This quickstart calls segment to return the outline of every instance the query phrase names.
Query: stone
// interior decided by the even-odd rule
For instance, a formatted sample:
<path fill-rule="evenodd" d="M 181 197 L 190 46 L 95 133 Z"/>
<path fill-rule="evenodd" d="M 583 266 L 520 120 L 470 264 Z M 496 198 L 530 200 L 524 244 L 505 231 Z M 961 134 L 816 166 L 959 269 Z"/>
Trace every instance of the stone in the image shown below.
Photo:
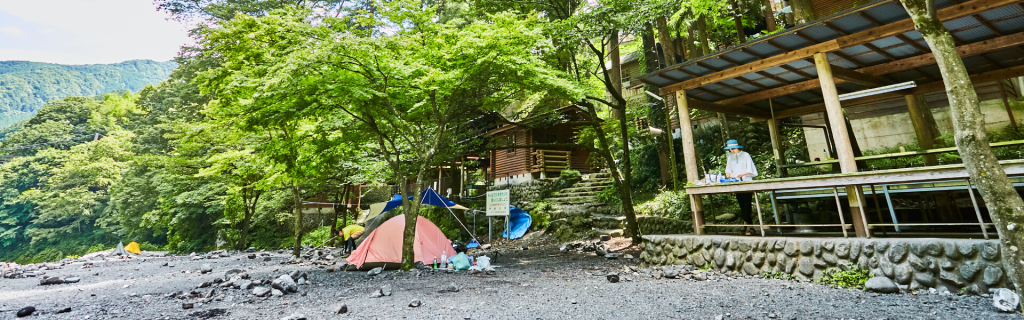
<path fill-rule="evenodd" d="M 894 269 L 893 264 L 890 263 L 886 261 L 880 261 L 879 264 L 879 268 L 882 273 L 880 274 L 890 278 L 894 278 Z"/>
<path fill-rule="evenodd" d="M 974 257 L 977 252 L 977 248 L 974 243 L 963 241 L 965 242 L 960 242 L 957 246 L 959 253 L 963 256 L 969 258 Z"/>
<path fill-rule="evenodd" d="M 70 307 L 66 307 L 62 309 L 57 311 L 56 313 L 58 314 L 67 313 L 72 311 L 72 308 Z"/>
<path fill-rule="evenodd" d="M 76 283 L 80 281 L 81 279 L 78 277 L 70 277 L 65 279 L 64 278 L 64 283 Z"/>
<path fill-rule="evenodd" d="M 391 296 L 392 292 L 392 288 L 390 284 L 385 284 L 387 285 L 382 286 L 380 290 L 384 297 L 385 296 Z"/>
<path fill-rule="evenodd" d="M 290 315 L 280 319 L 282 320 L 307 320 L 307 318 L 304 314 L 297 313 Z"/>
<path fill-rule="evenodd" d="M 857 263 L 857 267 L 860 269 L 866 270 L 870 268 L 872 266 L 871 265 L 870 261 L 876 257 L 873 257 L 869 258 L 865 256 L 862 256 L 858 258 Z"/>
<path fill-rule="evenodd" d="M 998 309 L 1003 312 L 1016 312 L 1018 306 L 1020 302 L 1020 298 L 1017 294 L 1010 290 L 1005 288 L 999 288 L 993 295 L 993 305 Z"/>
<path fill-rule="evenodd" d="M 417 299 L 418 300 L 413 300 L 409 305 L 409 307 L 413 307 L 414 308 L 419 307 L 423 304 L 422 303 L 421 301 Z"/>
<path fill-rule="evenodd" d="M 775 266 L 775 265 L 777 261 L 777 255 L 773 253 L 768 253 L 766 256 L 766 261 L 768 266 Z"/>
<path fill-rule="evenodd" d="M 383 267 L 378 267 L 372 269 L 367 272 L 366 276 L 371 277 L 381 274 L 383 271 Z"/>
<path fill-rule="evenodd" d="M 226 279 L 230 279 L 234 276 L 239 274 L 244 273 L 244 271 L 239 269 L 233 269 L 226 271 L 224 277 Z"/>
<path fill-rule="evenodd" d="M 271 295 L 276 297 L 279 296 L 283 296 L 284 294 L 284 292 L 280 290 L 276 289 L 272 289 L 271 291 Z"/>
<path fill-rule="evenodd" d="M 834 254 L 826 252 L 827 253 L 823 253 L 822 258 L 822 260 L 828 264 L 830 266 L 834 266 L 836 265 L 838 260 L 836 256 Z"/>
<path fill-rule="evenodd" d="M 773 240 L 771 241 L 775 241 L 774 250 L 779 251 L 779 250 L 783 250 L 786 246 L 788 242 L 788 240 L 786 239 L 782 239 L 778 240 Z"/>
<path fill-rule="evenodd" d="M 445 288 L 444 292 L 459 292 L 460 290 L 459 286 L 454 282 L 452 282 Z"/>
<path fill-rule="evenodd" d="M 620 279 L 617 273 L 611 273 L 607 275 L 606 276 L 607 281 L 611 283 L 615 283 L 619 282 Z"/>
<path fill-rule="evenodd" d="M 723 242 L 724 242 L 723 239 L 719 238 L 716 237 L 716 238 L 711 239 L 712 247 L 719 248 L 721 247 Z"/>
<path fill-rule="evenodd" d="M 755 267 L 760 267 L 764 264 L 765 260 L 765 254 L 762 252 L 755 252 L 752 256 L 751 261 Z"/>
<path fill-rule="evenodd" d="M 925 287 L 933 287 L 935 284 L 935 277 L 931 274 L 927 272 L 918 272 L 914 274 L 914 280 L 918 283 Z"/>
<path fill-rule="evenodd" d="M 786 255 L 791 257 L 796 255 L 798 251 L 799 245 L 800 244 L 795 241 L 785 241 L 785 246 L 783 250 L 783 251 Z"/>
<path fill-rule="evenodd" d="M 922 259 L 915 255 L 909 255 L 908 262 L 916 271 L 921 272 L 928 270 L 928 267 L 931 261 L 925 261 L 926 258 Z"/>
<path fill-rule="evenodd" d="M 736 242 L 736 246 L 733 249 L 741 252 L 745 252 L 750 251 L 751 247 L 751 245 L 748 240 L 741 240 Z"/>
<path fill-rule="evenodd" d="M 815 270 L 813 265 L 812 258 L 808 257 L 804 257 L 798 260 L 798 266 L 799 264 L 798 271 L 805 276 L 812 276 Z M 789 273 L 791 272 L 786 272 Z"/>
<path fill-rule="evenodd" d="M 983 283 L 990 287 L 995 286 L 1000 283 L 1003 277 L 1003 270 L 1001 267 L 994 265 L 990 265 L 985 268 L 983 275 Z"/>
<path fill-rule="evenodd" d="M 255 287 L 255 285 L 252 281 L 248 280 L 239 280 L 241 281 L 240 283 L 236 282 L 237 285 L 238 283 L 238 288 L 245 290 L 249 290 Z"/>
<path fill-rule="evenodd" d="M 905 264 L 897 264 L 894 269 L 894 279 L 897 283 L 902 284 L 909 284 L 913 275 L 912 268 Z"/>
<path fill-rule="evenodd" d="M 845 241 L 839 241 L 835 246 L 835 254 L 840 258 L 844 259 L 849 258 L 850 254 L 850 247 L 849 242 Z"/>
<path fill-rule="evenodd" d="M 707 264 L 707 260 L 705 260 L 704 255 L 699 253 L 698 254 L 690 255 L 691 262 L 695 265 L 701 267 L 702 267 Z"/>
<path fill-rule="evenodd" d="M 941 269 L 946 271 L 950 271 L 955 269 L 955 265 L 950 261 L 945 259 L 941 261 L 940 264 Z"/>
<path fill-rule="evenodd" d="M 818 241 L 815 241 L 814 244 L 814 256 L 820 258 L 823 252 L 822 243 Z"/>
<path fill-rule="evenodd" d="M 937 257 L 942 256 L 944 247 L 938 243 L 932 242 L 924 244 L 922 250 L 923 254 L 932 256 Z"/>
<path fill-rule="evenodd" d="M 258 297 L 263 297 L 271 293 L 271 289 L 266 287 L 257 287 L 252 290 L 252 294 Z"/>
<path fill-rule="evenodd" d="M 194 304 L 192 303 L 183 303 L 182 305 L 182 309 L 192 309 L 194 306 Z"/>
<path fill-rule="evenodd" d="M 305 285 L 306 283 L 305 279 L 303 278 L 299 278 L 297 282 L 297 285 Z"/>
<path fill-rule="evenodd" d="M 907 243 L 899 241 L 891 247 L 888 251 L 886 256 L 890 262 L 897 264 L 901 263 L 908 256 L 908 252 Z M 884 243 L 883 241 L 879 244 Z M 881 248 L 881 246 L 878 247 Z"/>
<path fill-rule="evenodd" d="M 282 275 L 276 279 L 271 282 L 271 287 L 279 290 L 283 292 L 298 292 L 298 287 L 295 281 L 288 275 Z"/>
<path fill-rule="evenodd" d="M 617 253 L 608 253 L 604 255 L 605 258 L 610 260 L 617 259 L 619 257 Z"/>
<path fill-rule="evenodd" d="M 769 251 L 776 250 L 775 248 L 776 242 L 777 244 L 777 239 L 771 238 L 766 241 L 765 242 L 763 246 L 762 251 Z"/>
<path fill-rule="evenodd" d="M 713 251 L 713 255 L 714 263 L 717 266 L 724 266 L 726 265 L 727 257 L 728 256 L 725 250 L 721 248 L 718 248 Z"/>
<path fill-rule="evenodd" d="M 917 255 L 919 256 L 923 255 L 922 251 L 923 245 L 918 242 L 911 242 L 906 245 L 908 246 L 910 250 L 909 250 L 913 255 Z"/>
<path fill-rule="evenodd" d="M 59 277 L 48 277 L 44 276 L 44 277 L 40 279 L 40 285 L 49 285 L 60 284 L 65 283 L 63 279 Z"/>
<path fill-rule="evenodd" d="M 980 273 L 978 272 L 982 270 L 983 266 L 974 261 L 970 261 L 963 264 L 959 267 L 959 272 L 962 277 L 967 281 L 974 281 L 975 277 Z"/>
<path fill-rule="evenodd" d="M 822 241 L 822 246 L 824 250 L 831 251 L 833 250 L 835 245 L 833 240 L 826 240 L 824 241 Z"/>
<path fill-rule="evenodd" d="M 813 241 L 809 240 L 805 240 L 800 243 L 800 253 L 805 256 L 811 255 L 814 251 L 815 244 Z"/>
<path fill-rule="evenodd" d="M 733 252 L 733 254 L 726 254 L 726 260 L 724 266 L 728 268 L 734 268 L 737 264 L 736 265 L 737 260 L 741 260 L 740 259 L 736 259 L 736 255 L 741 254 L 738 252 Z M 721 266 L 718 264 L 716 264 L 716 266 Z"/>
<path fill-rule="evenodd" d="M 751 263 L 744 263 L 742 270 L 748 275 L 757 275 L 760 273 L 760 269 L 759 269 Z"/>
<path fill-rule="evenodd" d="M 797 264 L 797 260 L 796 259 L 792 259 L 787 256 L 784 261 L 780 259 L 780 265 L 784 266 L 783 271 L 787 274 L 792 274 L 796 271 L 795 269 Z"/>
<path fill-rule="evenodd" d="M 1000 250 L 999 249 L 999 245 L 993 242 L 984 242 L 981 246 L 981 255 L 983 259 L 994 262 L 998 262 Z"/>
<path fill-rule="evenodd" d="M 496 273 L 496 269 L 493 267 L 490 266 L 486 268 L 485 267 L 483 271 L 485 275 L 495 275 Z"/>
<path fill-rule="evenodd" d="M 347 304 L 343 303 L 342 304 L 338 306 L 334 309 L 334 313 L 337 314 L 343 314 L 348 312 L 349 310 Z"/>
<path fill-rule="evenodd" d="M 33 314 L 36 310 L 37 309 L 33 306 L 28 306 L 19 310 L 16 315 L 18 317 L 25 317 Z"/>
<path fill-rule="evenodd" d="M 890 278 L 881 276 L 877 276 L 868 280 L 865 284 L 864 290 L 869 292 L 886 293 L 886 294 L 893 293 L 898 293 L 900 290 L 896 283 L 891 280 Z"/>
<path fill-rule="evenodd" d="M 945 241 L 941 243 L 943 250 L 947 258 L 953 259 L 955 260 L 960 258 L 960 254 L 956 246 L 956 242 Z"/>
<path fill-rule="evenodd" d="M 851 242 L 850 247 L 850 254 L 849 258 L 850 260 L 854 260 L 858 258 L 860 256 L 861 252 L 862 245 L 862 241 L 856 241 L 856 240 Z"/>
<path fill-rule="evenodd" d="M 203 264 L 200 269 L 201 273 L 205 274 L 213 271 L 213 269 L 211 265 L 209 264 Z"/>
<path fill-rule="evenodd" d="M 273 259 L 270 257 L 264 257 L 263 261 L 264 260 L 266 262 L 270 261 Z"/>
<path fill-rule="evenodd" d="M 257 255 L 253 253 L 254 254 L 251 254 L 247 255 L 247 258 L 250 259 L 256 259 L 257 257 Z"/>
<path fill-rule="evenodd" d="M 610 235 L 600 235 L 600 241 L 609 241 L 611 239 Z"/>
<path fill-rule="evenodd" d="M 625 254 L 621 257 L 624 259 L 635 259 L 633 258 L 635 257 L 630 254 Z"/>
<path fill-rule="evenodd" d="M 958 274 L 951 272 L 946 271 L 942 271 L 939 275 L 939 279 L 945 282 L 952 284 L 958 288 L 962 288 L 965 283 Z"/>

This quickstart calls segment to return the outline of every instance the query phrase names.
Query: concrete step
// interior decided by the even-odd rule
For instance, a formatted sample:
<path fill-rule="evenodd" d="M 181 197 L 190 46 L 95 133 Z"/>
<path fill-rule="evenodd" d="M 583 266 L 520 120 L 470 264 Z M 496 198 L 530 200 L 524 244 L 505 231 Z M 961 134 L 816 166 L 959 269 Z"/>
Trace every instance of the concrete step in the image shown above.
<path fill-rule="evenodd" d="M 597 198 L 598 197 L 590 196 L 588 197 L 578 197 L 556 198 L 549 198 L 548 201 L 559 204 L 574 203 L 586 204 L 591 203 L 597 203 L 599 202 Z"/>
<path fill-rule="evenodd" d="M 596 191 L 591 191 L 589 192 L 576 192 L 562 193 L 562 192 L 554 194 L 547 199 L 550 199 L 560 198 L 583 197 L 590 197 L 595 196 L 600 192 Z"/>
<path fill-rule="evenodd" d="M 578 187 L 572 187 L 563 189 L 558 192 L 562 193 L 583 192 L 585 192 L 600 191 L 606 188 L 604 187 L 606 186 L 582 186 Z"/>
<path fill-rule="evenodd" d="M 590 218 L 593 220 L 608 220 L 625 221 L 627 217 L 623 216 L 613 216 L 605 215 L 595 214 Z"/>
<path fill-rule="evenodd" d="M 608 235 L 614 237 L 621 237 L 623 234 L 624 230 L 622 229 L 595 229 L 594 231 L 599 235 Z"/>

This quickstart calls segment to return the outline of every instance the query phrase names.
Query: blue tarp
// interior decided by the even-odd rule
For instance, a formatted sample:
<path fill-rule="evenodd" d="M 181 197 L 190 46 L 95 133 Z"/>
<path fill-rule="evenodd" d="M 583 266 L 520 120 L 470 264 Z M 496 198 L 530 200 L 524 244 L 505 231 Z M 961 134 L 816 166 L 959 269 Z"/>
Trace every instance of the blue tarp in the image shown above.
<path fill-rule="evenodd" d="M 455 203 L 439 195 L 431 188 L 427 188 L 421 192 L 421 204 L 425 204 L 443 207 L 452 207 L 456 205 Z M 402 206 L 402 202 L 401 195 L 395 194 L 392 198 L 386 205 L 382 212 L 386 212 L 392 209 Z M 414 199 L 411 195 L 409 198 L 410 201 Z"/>
<path fill-rule="evenodd" d="M 532 217 L 524 211 L 514 206 L 510 206 L 510 228 L 512 237 L 510 238 L 507 230 L 501 235 L 505 238 L 516 239 L 523 237 L 528 230 L 532 223 Z"/>

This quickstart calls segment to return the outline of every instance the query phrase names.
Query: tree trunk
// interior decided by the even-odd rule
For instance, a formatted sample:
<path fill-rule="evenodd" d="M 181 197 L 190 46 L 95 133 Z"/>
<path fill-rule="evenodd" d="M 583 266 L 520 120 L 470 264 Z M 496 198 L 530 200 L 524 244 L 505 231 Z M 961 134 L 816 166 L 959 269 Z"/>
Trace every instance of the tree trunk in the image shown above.
<path fill-rule="evenodd" d="M 663 52 L 666 66 L 670 66 L 676 64 L 676 52 L 674 43 L 672 40 L 672 34 L 669 29 L 667 24 L 667 20 L 665 16 L 660 16 L 656 18 L 656 22 L 658 30 L 658 36 Z"/>
<path fill-rule="evenodd" d="M 802 24 L 810 22 L 814 20 L 815 16 L 813 12 L 810 4 L 810 0 L 791 0 L 790 3 L 792 10 L 795 24 Z"/>
<path fill-rule="evenodd" d="M 294 257 L 299 257 L 301 253 L 301 244 L 303 233 L 303 224 L 302 201 L 299 186 L 293 182 L 292 185 L 293 200 L 295 220 L 294 232 L 295 238 L 295 242 L 292 253 Z"/>
<path fill-rule="evenodd" d="M 732 0 L 733 14 L 734 21 L 737 35 L 737 45 L 746 42 L 746 37 L 743 28 L 743 22 L 740 8 L 736 0 Z"/>
<path fill-rule="evenodd" d="M 900 0 L 915 23 L 915 28 L 922 34 L 932 51 L 942 75 L 950 106 L 950 112 L 955 133 L 954 137 L 958 150 L 971 179 L 977 187 L 988 209 L 1000 239 L 1003 265 L 1010 281 L 1014 283 L 1019 293 L 1024 282 L 1024 249 L 1024 216 L 1024 202 L 1012 185 L 987 142 L 987 134 L 984 127 L 985 122 L 980 107 L 979 99 L 960 56 L 957 51 L 952 36 L 937 17 L 934 0 Z"/>
<path fill-rule="evenodd" d="M 592 122 L 592 126 L 595 130 L 598 140 L 599 148 L 598 152 L 605 160 L 605 164 L 609 167 L 613 182 L 620 192 L 620 196 L 622 201 L 622 213 L 626 216 L 627 226 L 627 232 L 631 235 L 633 244 L 638 245 L 642 243 L 642 239 L 639 230 L 635 213 L 632 206 L 630 181 L 632 176 L 629 172 L 631 165 L 629 159 L 627 121 L 626 119 L 620 119 L 620 134 L 623 138 L 624 152 L 625 155 L 623 164 L 625 172 L 620 175 L 613 156 L 603 128 L 599 122 Z M 597 115 L 594 105 L 588 102 L 584 104 L 591 115 Z"/>
<path fill-rule="evenodd" d="M 765 7 L 765 11 L 764 11 L 767 28 L 767 32 L 772 32 L 776 31 L 777 27 L 777 23 L 774 17 L 774 13 L 771 0 L 762 0 Z"/>
<path fill-rule="evenodd" d="M 698 46 L 695 42 L 695 38 L 694 31 L 692 27 L 687 30 L 688 36 L 684 44 L 689 52 L 688 59 L 696 58 L 702 55 L 698 50 Z"/>
<path fill-rule="evenodd" d="M 707 55 L 712 53 L 712 50 L 710 46 L 710 39 L 709 41 L 706 19 L 703 15 L 697 17 L 698 32 L 700 45 L 703 55 Z"/>
<path fill-rule="evenodd" d="M 618 38 L 619 38 L 619 34 L 617 30 L 613 30 L 610 32 L 608 45 L 609 59 L 611 67 L 609 71 L 611 80 L 612 87 L 621 95 L 622 90 L 621 61 Z M 624 118 L 624 114 L 619 110 L 614 109 L 610 111 L 613 119 Z"/>

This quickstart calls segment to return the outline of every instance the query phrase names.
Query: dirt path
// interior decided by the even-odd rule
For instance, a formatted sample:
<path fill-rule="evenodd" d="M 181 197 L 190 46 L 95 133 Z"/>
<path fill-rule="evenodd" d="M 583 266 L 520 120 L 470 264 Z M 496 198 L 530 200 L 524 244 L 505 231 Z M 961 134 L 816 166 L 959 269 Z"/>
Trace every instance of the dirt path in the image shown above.
<path fill-rule="evenodd" d="M 128 260 L 98 261 L 88 269 L 79 262 L 46 272 L 45 276 L 82 277 L 80 283 L 40 286 L 38 278 L 0 279 L 0 319 L 14 319 L 16 311 L 28 305 L 41 310 L 30 318 L 65 319 L 279 319 L 298 313 L 312 319 L 716 319 L 846 319 L 1022 319 L 1019 314 L 996 313 L 990 298 L 920 294 L 882 295 L 779 280 L 713 275 L 716 280 L 702 281 L 650 277 L 659 270 L 629 270 L 639 262 L 624 259 L 608 260 L 590 253 L 560 252 L 559 245 L 538 239 L 498 246 L 491 251 L 501 251 L 492 263 L 499 266 L 496 275 L 470 275 L 463 271 L 454 273 L 385 271 L 376 277 L 367 277 L 365 272 L 327 272 L 327 265 L 281 263 L 290 259 L 287 253 L 269 252 L 270 261 L 248 258 L 246 253 L 234 253 L 227 257 L 194 261 L 187 257 L 142 257 Z M 307 273 L 311 284 L 299 285 L 299 292 L 278 297 L 254 297 L 249 290 L 221 288 L 215 284 L 212 299 L 167 297 L 174 292 L 206 294 L 211 288 L 196 289 L 202 283 L 224 277 L 226 270 L 243 269 L 253 279 L 271 279 L 296 270 Z M 369 296 L 387 284 L 393 289 L 390 296 L 375 298 Z M 618 271 L 623 281 L 611 284 L 604 275 Z M 344 303 L 350 311 L 337 316 L 333 310 Z M 214 272 L 200 274 L 202 264 L 210 264 Z M 456 292 L 443 292 L 453 283 L 460 289 Z M 423 306 L 413 308 L 407 305 L 419 299 Z M 185 303 L 193 303 L 193 309 L 182 309 Z M 626 245 L 619 239 L 612 248 Z M 55 313 L 70 306 L 71 312 Z"/>

